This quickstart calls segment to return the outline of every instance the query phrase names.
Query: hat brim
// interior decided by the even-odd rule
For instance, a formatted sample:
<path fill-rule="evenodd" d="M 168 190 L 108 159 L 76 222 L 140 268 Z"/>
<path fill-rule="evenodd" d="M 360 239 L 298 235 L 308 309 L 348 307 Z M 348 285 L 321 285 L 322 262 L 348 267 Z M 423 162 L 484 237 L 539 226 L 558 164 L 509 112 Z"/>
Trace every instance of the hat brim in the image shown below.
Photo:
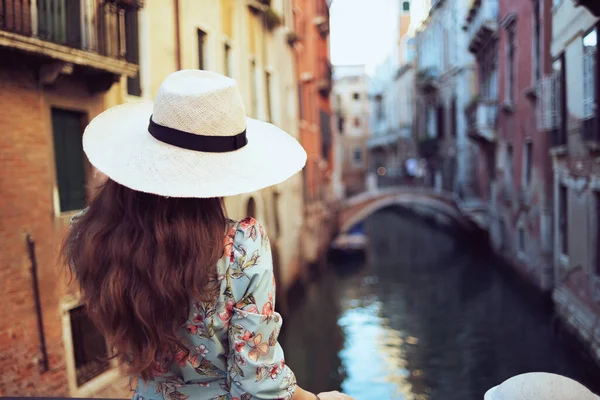
<path fill-rule="evenodd" d="M 282 182 L 301 170 L 305 164 L 308 155 L 296 139 L 274 125 L 251 118 L 247 119 L 247 145 L 238 150 L 224 153 L 212 153 L 183 149 L 159 141 L 149 134 L 148 125 L 154 104 L 146 102 L 119 105 L 102 113 L 92 120 L 85 130 L 83 137 L 83 148 L 91 164 L 101 172 L 120 184 L 138 191 L 169 197 L 196 198 L 223 197 L 253 192 Z"/>

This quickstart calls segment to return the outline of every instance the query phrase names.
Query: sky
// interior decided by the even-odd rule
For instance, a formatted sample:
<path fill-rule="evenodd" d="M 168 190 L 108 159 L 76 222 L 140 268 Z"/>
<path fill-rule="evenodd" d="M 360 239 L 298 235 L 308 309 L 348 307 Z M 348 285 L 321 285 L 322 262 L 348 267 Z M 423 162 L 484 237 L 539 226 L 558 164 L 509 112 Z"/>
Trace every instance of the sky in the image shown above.
<path fill-rule="evenodd" d="M 363 64 L 368 66 L 372 72 L 374 66 L 384 61 L 396 42 L 395 33 L 395 18 L 401 0 L 334 0 L 330 10 L 331 18 L 331 28 L 330 39 L 331 57 L 333 65 L 352 65 Z M 414 11 L 419 11 L 424 0 L 412 0 Z"/>

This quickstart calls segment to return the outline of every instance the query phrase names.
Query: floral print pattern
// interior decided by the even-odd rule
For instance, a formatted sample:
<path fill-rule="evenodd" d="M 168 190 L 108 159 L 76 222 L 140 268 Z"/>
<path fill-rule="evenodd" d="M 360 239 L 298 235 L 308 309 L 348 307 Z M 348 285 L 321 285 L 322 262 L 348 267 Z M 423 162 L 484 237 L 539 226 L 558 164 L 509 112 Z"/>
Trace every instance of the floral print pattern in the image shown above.
<path fill-rule="evenodd" d="M 291 399 L 296 386 L 295 376 L 285 363 L 283 351 L 277 340 L 282 323 L 280 315 L 275 312 L 275 282 L 273 274 L 269 240 L 264 228 L 254 219 L 248 218 L 236 223 L 232 221 L 225 239 L 224 254 L 217 266 L 221 289 L 219 297 L 213 302 L 192 301 L 189 318 L 181 329 L 181 336 L 187 347 L 177 351 L 172 359 L 156 365 L 155 380 L 148 382 L 139 380 L 134 399 L 151 400 L 179 400 L 196 399 L 227 400 Z"/>

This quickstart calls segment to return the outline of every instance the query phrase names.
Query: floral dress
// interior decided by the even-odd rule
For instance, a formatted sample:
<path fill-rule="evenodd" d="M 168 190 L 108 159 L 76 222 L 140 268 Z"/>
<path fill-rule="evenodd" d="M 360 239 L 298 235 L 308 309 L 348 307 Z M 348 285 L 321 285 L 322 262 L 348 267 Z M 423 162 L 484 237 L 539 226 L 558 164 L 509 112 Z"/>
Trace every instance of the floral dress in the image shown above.
<path fill-rule="evenodd" d="M 275 284 L 269 240 L 262 225 L 251 217 L 238 222 L 231 221 L 229 230 L 225 238 L 225 251 L 217 266 L 220 291 L 218 298 L 210 303 L 191 300 L 190 314 L 179 334 L 189 351 L 178 350 L 171 365 L 161 366 L 156 364 L 155 378 L 151 381 L 138 380 L 133 400 L 189 400 L 202 399 L 227 400 L 290 399 L 293 395 L 296 385 L 294 373 L 285 364 L 283 351 L 277 340 L 282 323 L 281 316 L 274 311 L 275 301 Z M 85 210 L 71 220 L 73 224 Z"/>

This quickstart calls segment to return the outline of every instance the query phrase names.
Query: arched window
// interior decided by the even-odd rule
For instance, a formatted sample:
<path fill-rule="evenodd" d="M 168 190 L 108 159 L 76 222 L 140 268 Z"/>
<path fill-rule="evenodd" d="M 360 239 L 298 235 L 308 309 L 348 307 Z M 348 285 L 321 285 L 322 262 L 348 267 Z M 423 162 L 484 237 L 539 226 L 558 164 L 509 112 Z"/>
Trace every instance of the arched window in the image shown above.
<path fill-rule="evenodd" d="M 254 198 L 251 197 L 248 201 L 246 211 L 246 216 L 249 217 L 256 218 L 256 203 L 254 199 Z"/>

